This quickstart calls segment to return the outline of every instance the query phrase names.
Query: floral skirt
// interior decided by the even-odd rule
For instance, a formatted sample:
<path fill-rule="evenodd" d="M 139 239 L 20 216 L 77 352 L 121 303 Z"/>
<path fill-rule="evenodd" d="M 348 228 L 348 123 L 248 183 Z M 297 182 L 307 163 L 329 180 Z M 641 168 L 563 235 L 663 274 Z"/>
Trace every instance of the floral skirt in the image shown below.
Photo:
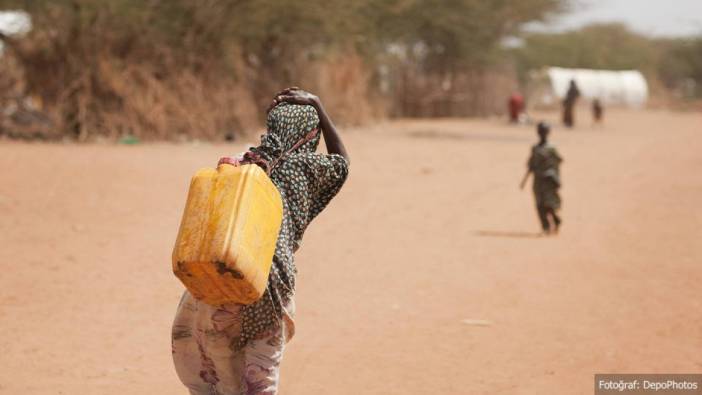
<path fill-rule="evenodd" d="M 279 369 L 285 345 L 294 335 L 294 300 L 287 306 L 280 326 L 251 341 L 241 350 L 234 350 L 241 332 L 241 305 L 233 304 L 218 306 L 211 306 L 199 301 L 186 291 L 178 307 L 172 330 L 172 353 L 177 374 L 192 395 L 229 395 L 276 394 L 279 382 Z"/>

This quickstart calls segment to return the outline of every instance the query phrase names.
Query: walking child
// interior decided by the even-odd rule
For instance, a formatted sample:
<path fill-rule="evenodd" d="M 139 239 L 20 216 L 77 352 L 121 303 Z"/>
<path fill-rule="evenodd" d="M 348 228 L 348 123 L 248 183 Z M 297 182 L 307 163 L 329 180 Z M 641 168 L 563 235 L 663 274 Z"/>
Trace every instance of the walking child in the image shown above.
<path fill-rule="evenodd" d="M 527 164 L 528 168 L 519 188 L 523 189 L 527 181 L 530 174 L 533 173 L 533 190 L 535 198 L 537 211 L 542 228 L 544 234 L 557 233 L 562 222 L 557 212 L 560 208 L 561 204 L 561 199 L 558 192 L 561 185 L 560 174 L 559 169 L 562 159 L 555 147 L 548 143 L 548 136 L 550 132 L 550 126 L 544 122 L 540 122 L 537 126 L 537 131 L 539 138 L 539 142 L 532 147 L 531 154 Z"/>
<path fill-rule="evenodd" d="M 593 100 L 592 105 L 593 124 L 595 125 L 599 125 L 601 124 L 603 120 L 604 110 L 603 106 L 599 99 L 598 100 L 597 98 Z"/>

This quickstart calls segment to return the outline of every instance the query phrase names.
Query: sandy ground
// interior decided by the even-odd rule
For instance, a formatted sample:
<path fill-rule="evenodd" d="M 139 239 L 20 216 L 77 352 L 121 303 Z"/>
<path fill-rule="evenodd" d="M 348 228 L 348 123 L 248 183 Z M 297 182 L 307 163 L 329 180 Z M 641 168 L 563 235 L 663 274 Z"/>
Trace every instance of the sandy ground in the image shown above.
<path fill-rule="evenodd" d="M 558 238 L 540 238 L 531 193 L 517 188 L 534 135 L 531 128 L 506 126 L 500 121 L 418 121 L 394 122 L 344 133 L 353 159 L 351 178 L 337 199 L 310 227 L 297 257 L 299 269 L 297 334 L 288 347 L 283 366 L 282 394 L 592 394 L 594 372 L 702 372 L 702 115 L 655 112 L 613 112 L 602 129 L 583 126 L 574 131 L 555 130 L 553 138 L 565 158 L 563 169 L 564 226 Z M 197 167 L 212 166 L 221 155 L 238 151 L 239 145 L 53 145 L 0 142 L 0 394 L 186 394 L 171 366 L 170 324 L 183 287 L 170 271 L 170 257 L 190 176 Z"/>

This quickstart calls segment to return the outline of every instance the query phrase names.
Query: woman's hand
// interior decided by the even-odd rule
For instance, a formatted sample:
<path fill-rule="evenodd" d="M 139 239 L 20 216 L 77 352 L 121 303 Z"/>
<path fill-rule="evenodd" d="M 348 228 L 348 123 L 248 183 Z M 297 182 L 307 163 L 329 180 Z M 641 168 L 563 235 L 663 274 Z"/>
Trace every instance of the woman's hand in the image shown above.
<path fill-rule="evenodd" d="M 243 161 L 245 155 L 245 151 L 240 153 L 233 156 L 229 156 L 220 158 L 218 162 L 218 166 L 224 164 L 229 164 L 235 166 L 240 166 L 242 161 Z"/>
<path fill-rule="evenodd" d="M 269 107 L 267 111 L 270 112 L 273 108 L 279 104 L 284 102 L 293 104 L 304 105 L 311 105 L 317 107 L 319 102 L 319 98 L 315 95 L 306 91 L 302 90 L 297 87 L 291 87 L 284 90 L 280 92 L 275 96 L 273 101 Z"/>
<path fill-rule="evenodd" d="M 239 161 L 237 158 L 229 157 L 221 157 L 218 162 L 218 166 L 224 164 L 229 164 L 235 166 L 239 166 Z"/>

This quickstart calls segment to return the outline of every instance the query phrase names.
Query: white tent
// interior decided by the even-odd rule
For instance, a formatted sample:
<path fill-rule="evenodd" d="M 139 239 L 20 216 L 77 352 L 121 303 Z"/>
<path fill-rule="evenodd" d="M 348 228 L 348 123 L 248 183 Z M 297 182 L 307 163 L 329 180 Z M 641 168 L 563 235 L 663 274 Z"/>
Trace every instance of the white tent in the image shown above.
<path fill-rule="evenodd" d="M 15 35 L 23 35 L 30 31 L 32 27 L 31 18 L 25 11 L 0 11 L 0 33 L 8 36 Z M 3 46 L 0 40 L 0 55 L 2 54 Z"/>
<path fill-rule="evenodd" d="M 591 100 L 598 99 L 606 105 L 620 105 L 637 108 L 642 106 L 646 103 L 648 96 L 648 86 L 646 80 L 640 72 L 635 70 L 618 71 L 582 69 L 571 69 L 555 67 L 551 67 L 532 77 L 533 83 L 530 98 L 538 106 L 551 106 L 563 99 L 568 89 L 571 80 L 575 81 L 583 98 Z"/>

